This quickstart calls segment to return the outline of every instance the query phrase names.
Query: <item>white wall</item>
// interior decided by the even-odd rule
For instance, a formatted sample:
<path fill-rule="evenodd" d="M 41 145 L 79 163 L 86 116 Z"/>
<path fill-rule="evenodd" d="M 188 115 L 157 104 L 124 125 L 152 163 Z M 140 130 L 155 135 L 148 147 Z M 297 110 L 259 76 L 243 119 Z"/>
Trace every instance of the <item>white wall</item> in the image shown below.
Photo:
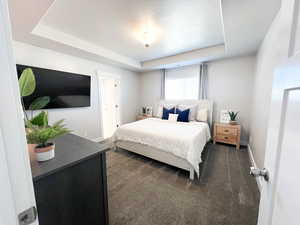
<path fill-rule="evenodd" d="M 153 71 L 140 73 L 140 111 L 142 106 L 149 106 L 153 107 L 153 112 L 155 116 L 157 112 L 157 105 L 160 99 L 161 95 L 161 78 L 162 74 L 161 70 L 155 70 Z"/>
<path fill-rule="evenodd" d="M 231 109 L 240 111 L 240 121 L 243 127 L 241 140 L 243 144 L 247 144 L 248 141 L 251 111 L 251 105 L 253 86 L 253 79 L 255 64 L 255 56 L 249 56 L 247 57 L 238 57 L 210 62 L 208 68 L 208 98 L 214 101 L 214 106 L 213 121 L 219 121 L 219 113 L 221 109 Z M 145 106 L 150 106 L 154 107 L 154 113 L 156 113 L 157 104 L 160 99 L 161 81 L 161 71 L 159 70 L 141 73 L 141 92 L 140 107 Z M 199 65 L 186 66 L 186 71 L 199 71 Z"/>
<path fill-rule="evenodd" d="M 287 58 L 291 23 L 291 17 L 292 13 L 280 13 L 284 10 L 281 9 L 272 24 L 259 49 L 257 56 L 256 70 L 254 84 L 253 106 L 251 123 L 250 142 L 250 146 L 253 153 L 254 159 L 259 167 L 263 168 L 265 155 L 266 142 L 268 123 L 269 111 L 271 98 L 273 77 L 275 68 Z"/>
<path fill-rule="evenodd" d="M 54 109 L 48 110 L 50 122 L 52 122 L 64 118 L 68 128 L 72 130 L 77 134 L 92 139 L 97 139 L 102 137 L 100 119 L 100 108 L 98 90 L 98 85 L 96 71 L 99 70 L 102 72 L 114 74 L 121 77 L 121 121 L 124 123 L 134 121 L 137 113 L 138 104 L 139 100 L 138 96 L 139 86 L 139 74 L 125 70 L 91 61 L 45 49 L 18 42 L 14 42 L 14 54 L 17 64 L 21 64 L 76 73 L 82 74 L 91 75 L 91 107 L 63 109 Z"/>
<path fill-rule="evenodd" d="M 248 144 L 249 138 L 250 123 L 251 113 L 251 103 L 253 91 L 253 82 L 255 63 L 255 57 L 253 56 L 251 57 L 239 57 L 228 59 L 210 62 L 208 68 L 208 98 L 214 100 L 214 104 L 213 121 L 219 121 L 220 115 L 220 111 L 223 109 L 230 109 L 235 111 L 239 111 L 239 121 L 242 127 L 241 138 L 241 144 Z"/>

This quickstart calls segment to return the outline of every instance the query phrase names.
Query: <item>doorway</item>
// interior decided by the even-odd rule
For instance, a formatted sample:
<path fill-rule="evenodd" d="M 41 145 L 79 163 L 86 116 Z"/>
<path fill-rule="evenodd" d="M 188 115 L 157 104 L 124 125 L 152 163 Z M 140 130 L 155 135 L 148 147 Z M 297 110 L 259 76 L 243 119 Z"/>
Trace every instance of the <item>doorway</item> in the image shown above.
<path fill-rule="evenodd" d="M 100 76 L 100 80 L 99 78 L 100 83 L 99 88 L 100 86 L 100 98 L 102 129 L 102 135 L 104 139 L 110 138 L 114 133 L 117 128 L 119 127 L 120 121 L 120 79 L 112 76 Z"/>

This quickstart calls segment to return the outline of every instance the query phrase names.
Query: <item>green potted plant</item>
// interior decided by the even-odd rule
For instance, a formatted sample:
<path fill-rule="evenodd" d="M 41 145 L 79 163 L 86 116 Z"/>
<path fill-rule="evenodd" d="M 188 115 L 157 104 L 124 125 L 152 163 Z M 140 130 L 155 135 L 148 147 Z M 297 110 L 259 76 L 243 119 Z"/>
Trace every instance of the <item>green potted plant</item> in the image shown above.
<path fill-rule="evenodd" d="M 142 115 L 146 115 L 146 107 L 142 107 Z"/>
<path fill-rule="evenodd" d="M 228 112 L 230 118 L 230 122 L 229 123 L 233 125 L 237 124 L 237 120 L 236 122 L 237 118 L 237 116 L 239 112 L 229 111 Z"/>
<path fill-rule="evenodd" d="M 27 68 L 23 70 L 21 75 L 19 79 L 19 87 L 23 111 L 25 122 L 29 120 L 28 116 L 25 110 L 24 101 L 24 97 L 30 96 L 30 95 L 34 93 L 36 86 L 35 76 L 31 68 Z M 37 110 L 43 108 L 49 103 L 50 99 L 48 96 L 44 96 L 36 99 L 30 104 L 29 109 L 32 113 L 31 112 L 31 117 L 33 117 L 33 110 Z M 37 144 L 29 144 L 28 142 L 28 150 L 30 153 L 30 161 L 34 160 L 34 149 L 36 145 Z M 27 130 L 29 128 L 26 128 L 26 132 Z"/>
<path fill-rule="evenodd" d="M 71 132 L 62 124 L 63 120 L 58 121 L 51 126 L 48 123 L 48 116 L 47 112 L 43 111 L 34 117 L 32 112 L 31 114 L 31 118 L 29 119 L 25 110 L 23 98 L 29 96 L 34 93 L 36 85 L 35 76 L 31 68 L 27 68 L 23 70 L 23 71 L 19 79 L 19 85 L 22 105 L 24 113 L 25 121 L 26 135 L 28 147 L 30 153 L 31 160 L 33 160 L 32 154 L 35 153 L 37 161 L 45 161 L 51 159 L 55 156 L 55 144 L 49 141 L 59 136 Z M 28 110 L 32 110 L 30 111 L 42 109 L 50 102 L 50 98 L 47 96 L 41 96 L 43 97 L 36 98 L 29 106 Z"/>
<path fill-rule="evenodd" d="M 47 112 L 43 111 L 41 113 L 26 122 L 27 129 L 26 134 L 28 144 L 35 144 L 34 151 L 36 153 L 36 157 L 37 161 L 46 161 L 54 158 L 55 154 L 55 145 L 53 139 L 59 136 L 66 134 L 70 132 L 63 124 L 63 120 L 60 120 L 51 125 L 48 124 L 48 116 Z"/>
<path fill-rule="evenodd" d="M 31 68 L 27 68 L 23 70 L 21 75 L 19 79 L 19 86 L 21 98 L 22 105 L 24 113 L 26 120 L 28 120 L 24 105 L 24 97 L 30 96 L 35 91 L 36 85 L 35 76 Z M 29 106 L 29 110 L 33 111 L 34 110 L 43 109 L 50 101 L 50 97 L 48 96 L 43 96 L 35 99 Z"/>

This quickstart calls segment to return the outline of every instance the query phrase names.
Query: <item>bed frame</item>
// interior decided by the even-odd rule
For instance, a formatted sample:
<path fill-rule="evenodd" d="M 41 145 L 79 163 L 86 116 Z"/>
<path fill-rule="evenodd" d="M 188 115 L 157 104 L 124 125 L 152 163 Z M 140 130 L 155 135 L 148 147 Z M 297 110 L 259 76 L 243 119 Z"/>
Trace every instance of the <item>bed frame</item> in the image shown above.
<path fill-rule="evenodd" d="M 186 160 L 176 156 L 172 154 L 150 146 L 138 143 L 126 141 L 116 141 L 115 144 L 115 149 L 119 148 L 127 150 L 147 157 L 173 166 L 184 170 L 189 171 L 189 177 L 192 181 L 194 178 L 194 174 L 195 172 L 193 166 Z M 160 101 L 160 104 L 197 104 L 202 108 L 206 108 L 208 111 L 208 122 L 211 129 L 212 127 L 212 121 L 213 103 L 208 100 L 191 100 L 177 101 Z M 204 159 L 204 157 L 201 158 Z"/>

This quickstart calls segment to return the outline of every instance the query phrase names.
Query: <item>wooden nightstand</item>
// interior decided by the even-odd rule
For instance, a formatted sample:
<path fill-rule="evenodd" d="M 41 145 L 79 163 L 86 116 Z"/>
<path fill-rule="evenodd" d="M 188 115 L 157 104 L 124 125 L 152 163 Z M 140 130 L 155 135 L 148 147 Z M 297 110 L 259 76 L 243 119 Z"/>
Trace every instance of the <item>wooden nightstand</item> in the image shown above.
<path fill-rule="evenodd" d="M 240 147 L 240 139 L 241 129 L 241 125 L 237 124 L 238 125 L 234 125 L 223 123 L 215 123 L 214 126 L 214 136 L 213 140 L 214 144 L 217 142 L 219 142 L 236 145 L 236 149 L 239 149 Z"/>
<path fill-rule="evenodd" d="M 154 116 L 142 115 L 138 115 L 136 118 L 136 120 L 141 120 L 149 118 L 152 118 Z"/>

